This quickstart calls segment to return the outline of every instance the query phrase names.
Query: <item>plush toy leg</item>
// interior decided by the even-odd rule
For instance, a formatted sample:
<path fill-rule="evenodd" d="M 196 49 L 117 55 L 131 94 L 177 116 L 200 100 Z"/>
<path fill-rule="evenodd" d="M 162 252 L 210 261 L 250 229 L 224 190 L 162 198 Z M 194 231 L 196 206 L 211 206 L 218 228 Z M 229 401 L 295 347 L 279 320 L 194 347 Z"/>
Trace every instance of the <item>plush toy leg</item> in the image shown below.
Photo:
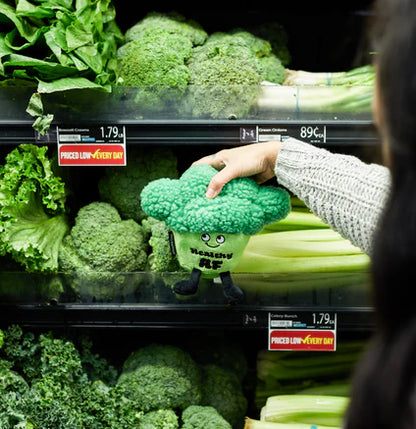
<path fill-rule="evenodd" d="M 196 293 L 198 288 L 200 278 L 201 274 L 201 271 L 197 269 L 193 269 L 188 280 L 185 280 L 179 281 L 175 283 L 173 288 L 174 292 L 179 294 L 182 295 L 191 295 Z"/>
<path fill-rule="evenodd" d="M 230 303 L 235 303 L 239 301 L 243 298 L 244 294 L 242 290 L 237 286 L 233 283 L 230 272 L 224 272 L 219 274 L 224 288 L 224 294 Z"/>

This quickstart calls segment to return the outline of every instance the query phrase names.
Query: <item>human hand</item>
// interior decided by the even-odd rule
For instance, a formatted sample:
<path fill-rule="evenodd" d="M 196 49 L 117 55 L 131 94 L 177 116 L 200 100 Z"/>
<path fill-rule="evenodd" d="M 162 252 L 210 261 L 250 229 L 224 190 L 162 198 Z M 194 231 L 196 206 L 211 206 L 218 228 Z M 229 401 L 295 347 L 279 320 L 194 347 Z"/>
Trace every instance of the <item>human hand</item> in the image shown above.
<path fill-rule="evenodd" d="M 200 164 L 208 164 L 219 170 L 217 174 L 212 179 L 208 186 L 206 194 L 206 198 L 213 198 L 217 196 L 225 185 L 231 180 L 238 177 L 251 177 L 258 183 L 262 183 L 274 177 L 274 172 L 277 156 L 282 142 L 270 141 L 270 142 L 258 143 L 222 150 L 212 155 L 204 157 L 194 162 L 193 165 Z"/>

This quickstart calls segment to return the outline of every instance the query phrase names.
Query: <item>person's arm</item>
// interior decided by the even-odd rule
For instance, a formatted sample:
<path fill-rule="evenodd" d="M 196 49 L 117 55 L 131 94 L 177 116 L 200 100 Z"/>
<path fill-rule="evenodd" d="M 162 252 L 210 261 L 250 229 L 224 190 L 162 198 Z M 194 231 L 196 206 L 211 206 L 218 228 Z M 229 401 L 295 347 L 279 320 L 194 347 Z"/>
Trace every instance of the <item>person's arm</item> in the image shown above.
<path fill-rule="evenodd" d="M 374 235 L 390 191 L 391 179 L 390 172 L 385 166 L 364 163 L 356 157 L 349 155 L 335 154 L 328 151 L 294 139 L 289 139 L 282 144 L 276 160 L 275 172 L 278 183 L 287 188 L 297 196 L 317 215 L 334 229 L 366 253 L 370 254 Z"/>
<path fill-rule="evenodd" d="M 374 164 L 367 164 L 353 156 L 332 153 L 295 139 L 289 139 L 284 142 L 274 142 L 260 143 L 223 150 L 214 155 L 202 158 L 194 163 L 205 163 L 213 166 L 219 170 L 208 187 L 207 197 L 211 198 L 217 196 L 225 184 L 235 177 L 252 176 L 259 184 L 276 175 L 278 183 L 300 198 L 316 215 L 365 252 L 370 254 L 373 236 L 390 190 L 390 171 L 385 167 Z"/>

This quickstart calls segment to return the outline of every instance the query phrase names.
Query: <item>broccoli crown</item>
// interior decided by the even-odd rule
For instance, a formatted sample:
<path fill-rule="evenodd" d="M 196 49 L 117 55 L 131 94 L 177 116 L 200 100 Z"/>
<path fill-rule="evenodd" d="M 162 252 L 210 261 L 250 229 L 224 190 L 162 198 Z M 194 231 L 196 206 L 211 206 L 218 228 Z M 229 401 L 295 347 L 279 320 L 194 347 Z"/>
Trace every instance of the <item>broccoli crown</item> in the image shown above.
<path fill-rule="evenodd" d="M 250 29 L 251 32 L 257 36 L 265 39 L 270 42 L 272 48 L 272 52 L 279 58 L 284 66 L 288 66 L 291 60 L 290 52 L 288 46 L 288 35 L 284 27 L 280 24 L 276 22 L 262 22 L 261 25 L 256 26 Z"/>
<path fill-rule="evenodd" d="M 152 32 L 156 29 L 162 29 L 167 32 L 173 34 L 178 34 L 187 38 L 191 41 L 193 45 L 200 45 L 204 43 L 207 37 L 207 33 L 203 29 L 200 24 L 192 20 L 185 19 L 181 14 L 175 12 L 169 13 L 150 12 L 140 21 L 127 30 L 125 34 L 126 41 L 134 40 L 141 37 L 145 32 Z"/>
<path fill-rule="evenodd" d="M 190 73 L 185 63 L 192 53 L 193 41 L 191 31 L 193 27 L 183 22 L 178 21 L 165 15 L 155 14 L 143 20 L 127 31 L 129 42 L 120 47 L 117 53 L 119 68 L 119 84 L 132 87 L 134 106 L 147 112 L 162 111 L 167 108 L 176 107 L 177 103 L 185 93 L 190 77 Z"/>
<path fill-rule="evenodd" d="M 232 429 L 232 426 L 218 413 L 216 409 L 210 406 L 191 405 L 184 410 L 182 414 L 182 418 L 183 424 L 181 429 Z"/>
<path fill-rule="evenodd" d="M 151 411 L 143 415 L 139 420 L 138 429 L 179 429 L 179 423 L 178 418 L 175 412 L 172 410 L 159 409 L 161 410 L 157 410 Z"/>
<path fill-rule="evenodd" d="M 146 412 L 159 409 L 183 409 L 192 404 L 198 404 L 201 398 L 201 378 L 200 369 L 189 353 L 179 347 L 163 344 L 151 344 L 135 351 L 126 359 L 117 384 L 123 387 L 125 396 L 135 402 L 140 409 Z"/>
<path fill-rule="evenodd" d="M 156 30 L 151 33 L 144 33 L 141 37 L 126 44 L 119 48 L 118 53 L 119 63 L 120 67 L 119 72 L 123 85 L 140 86 L 168 85 L 177 87 L 186 86 L 189 79 L 189 74 L 184 63 L 191 55 L 192 51 L 192 44 L 186 37 L 176 34 L 172 34 L 162 30 Z"/>
<path fill-rule="evenodd" d="M 252 178 L 236 178 L 225 185 L 219 196 L 213 199 L 209 199 L 205 197 L 207 187 L 211 179 L 218 171 L 209 165 L 195 165 L 186 170 L 179 179 L 170 179 L 166 178 L 158 179 L 147 184 L 141 193 L 141 200 L 143 209 L 148 215 L 165 221 L 168 227 L 177 232 L 210 232 L 252 235 L 260 231 L 266 224 L 283 218 L 290 212 L 290 198 L 288 192 L 281 188 L 269 186 L 259 186 Z"/>
<path fill-rule="evenodd" d="M 240 427 L 244 421 L 248 403 L 243 391 L 241 383 L 238 377 L 233 371 L 226 369 L 214 364 L 202 365 L 202 377 L 204 381 L 202 385 L 202 398 L 201 405 L 206 405 L 214 407 L 224 419 L 228 421 L 232 427 Z"/>
<path fill-rule="evenodd" d="M 60 252 L 60 258 L 61 266 L 67 271 L 86 270 L 106 272 L 130 272 L 144 269 L 146 262 L 146 246 L 141 225 L 130 219 L 122 220 L 116 208 L 109 203 L 96 201 L 89 204 L 80 209 L 75 219 L 75 223 L 70 232 L 65 238 L 62 245 L 64 250 Z M 72 258 L 66 259 L 67 252 Z"/>
<path fill-rule="evenodd" d="M 108 167 L 105 171 L 104 176 L 99 180 L 98 187 L 101 199 L 114 205 L 118 210 L 123 219 L 132 219 L 139 222 L 147 216 L 141 206 L 140 192 L 149 181 L 164 177 L 173 178 L 178 178 L 177 159 L 173 151 L 168 148 L 142 148 L 140 149 L 131 149 L 127 166 L 122 168 L 118 167 Z"/>
<path fill-rule="evenodd" d="M 229 33 L 216 32 L 212 34 L 203 46 L 194 49 L 193 54 L 189 61 L 190 65 L 218 57 L 223 57 L 232 58 L 239 61 L 243 60 L 251 66 L 256 72 L 260 81 L 267 80 L 276 83 L 281 84 L 284 79 L 286 70 L 280 60 L 272 51 L 272 47 L 268 41 L 258 37 L 247 31 L 239 30 L 235 30 Z M 230 69 L 238 71 L 238 67 L 235 65 Z M 191 83 L 193 80 L 193 75 L 191 75 Z M 234 84 L 233 80 L 230 84 Z M 252 85 L 256 85 L 253 81 Z"/>
<path fill-rule="evenodd" d="M 122 220 L 115 207 L 105 202 L 93 202 L 81 208 L 76 216 L 74 225 L 63 241 L 59 253 L 59 264 L 61 271 L 67 274 L 65 280 L 74 291 L 83 298 L 103 301 L 112 300 L 117 297 L 121 298 L 133 292 L 138 283 L 137 278 L 130 273 L 144 270 L 147 262 L 147 244 L 141 226 L 132 219 Z"/>

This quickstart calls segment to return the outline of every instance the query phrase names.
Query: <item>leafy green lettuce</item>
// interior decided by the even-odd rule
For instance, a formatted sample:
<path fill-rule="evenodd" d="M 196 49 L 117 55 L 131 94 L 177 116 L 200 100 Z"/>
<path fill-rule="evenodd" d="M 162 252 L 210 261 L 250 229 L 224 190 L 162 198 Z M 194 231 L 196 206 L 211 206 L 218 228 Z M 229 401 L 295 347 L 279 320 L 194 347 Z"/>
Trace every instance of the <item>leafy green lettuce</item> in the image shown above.
<path fill-rule="evenodd" d="M 123 35 L 115 21 L 115 9 L 110 0 L 34 0 L 32 4 L 29 0 L 18 0 L 14 2 L 0 1 L 0 21 L 5 32 L 0 32 L 0 83 L 30 81 L 37 86 L 37 93 L 47 93 L 66 90 L 91 88 L 111 92 L 111 86 L 117 82 L 117 67 L 116 52 L 123 39 Z M 37 130 L 44 132 L 50 122 L 41 121 Z M 43 117 L 43 109 L 41 114 L 36 116 Z"/>
<path fill-rule="evenodd" d="M 66 216 L 66 192 L 65 185 L 61 178 L 54 174 L 51 162 L 47 155 L 47 146 L 38 146 L 30 144 L 22 144 L 7 155 L 5 164 L 0 166 L 0 255 L 9 254 L 29 272 L 56 272 L 58 268 L 58 253 L 63 237 L 68 231 L 68 224 Z"/>

